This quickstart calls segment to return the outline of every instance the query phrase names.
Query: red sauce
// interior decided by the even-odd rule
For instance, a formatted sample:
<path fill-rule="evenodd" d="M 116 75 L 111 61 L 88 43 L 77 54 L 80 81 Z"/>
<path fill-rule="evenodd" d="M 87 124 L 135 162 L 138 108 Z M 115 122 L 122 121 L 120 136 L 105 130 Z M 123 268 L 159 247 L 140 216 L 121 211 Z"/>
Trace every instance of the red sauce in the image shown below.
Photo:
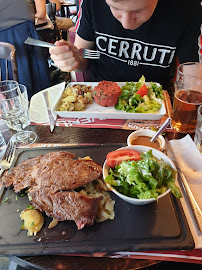
<path fill-rule="evenodd" d="M 144 136 L 136 136 L 138 137 L 134 137 L 131 142 L 132 145 L 143 145 L 151 147 L 156 149 L 159 150 L 161 145 L 159 139 L 157 138 L 154 142 L 150 142 L 151 138 L 152 137 Z"/>

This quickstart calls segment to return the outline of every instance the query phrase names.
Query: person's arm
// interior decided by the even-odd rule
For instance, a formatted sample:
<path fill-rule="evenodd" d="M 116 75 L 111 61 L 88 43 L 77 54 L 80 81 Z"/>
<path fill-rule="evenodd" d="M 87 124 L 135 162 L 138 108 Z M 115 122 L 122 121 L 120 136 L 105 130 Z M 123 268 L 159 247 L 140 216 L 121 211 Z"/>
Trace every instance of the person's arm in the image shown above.
<path fill-rule="evenodd" d="M 50 3 L 55 3 L 56 5 L 56 11 L 60 11 L 61 7 L 61 3 L 60 0 L 49 0 Z"/>
<path fill-rule="evenodd" d="M 35 5 L 36 9 L 35 17 L 41 19 L 45 18 L 46 14 L 46 0 L 33 0 L 35 1 Z"/>
<path fill-rule="evenodd" d="M 94 45 L 94 42 L 84 40 L 76 34 L 75 42 L 74 46 L 71 42 L 62 40 L 58 41 L 54 44 L 57 46 L 49 49 L 51 56 L 56 66 L 60 68 L 61 70 L 65 72 L 76 71 L 83 71 L 87 68 L 88 62 L 88 60 L 84 58 L 80 55 L 78 50 L 81 48 L 92 49 Z"/>

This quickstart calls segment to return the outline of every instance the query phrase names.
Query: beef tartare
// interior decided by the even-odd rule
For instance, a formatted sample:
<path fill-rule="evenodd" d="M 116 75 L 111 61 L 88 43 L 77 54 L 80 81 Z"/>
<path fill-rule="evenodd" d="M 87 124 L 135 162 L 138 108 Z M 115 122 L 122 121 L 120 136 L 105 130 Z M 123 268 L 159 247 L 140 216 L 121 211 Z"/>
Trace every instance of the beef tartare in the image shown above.
<path fill-rule="evenodd" d="M 121 95 L 121 89 L 116 82 L 108 81 L 102 81 L 98 83 L 98 84 L 94 89 L 94 99 L 98 105 L 105 107 L 114 106 L 118 103 L 119 96 Z"/>

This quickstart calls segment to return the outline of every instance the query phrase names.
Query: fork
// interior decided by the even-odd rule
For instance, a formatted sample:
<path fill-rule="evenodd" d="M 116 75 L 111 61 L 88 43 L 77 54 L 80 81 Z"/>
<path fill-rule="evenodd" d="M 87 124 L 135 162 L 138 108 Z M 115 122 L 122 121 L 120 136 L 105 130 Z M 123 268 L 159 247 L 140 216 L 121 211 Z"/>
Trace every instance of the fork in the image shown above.
<path fill-rule="evenodd" d="M 10 140 L 8 143 L 6 150 L 0 162 L 0 177 L 1 177 L 4 171 L 9 169 L 11 166 L 15 153 L 16 148 L 15 143 Z"/>
<path fill-rule="evenodd" d="M 83 49 L 79 49 L 78 51 L 81 56 L 85 58 L 92 59 L 99 59 L 100 57 L 100 52 L 95 50 L 87 49 L 81 48 Z M 41 40 L 37 40 L 29 37 L 24 41 L 25 44 L 37 46 L 44 47 L 48 48 L 55 47 L 55 45 L 51 43 L 42 41 Z"/>

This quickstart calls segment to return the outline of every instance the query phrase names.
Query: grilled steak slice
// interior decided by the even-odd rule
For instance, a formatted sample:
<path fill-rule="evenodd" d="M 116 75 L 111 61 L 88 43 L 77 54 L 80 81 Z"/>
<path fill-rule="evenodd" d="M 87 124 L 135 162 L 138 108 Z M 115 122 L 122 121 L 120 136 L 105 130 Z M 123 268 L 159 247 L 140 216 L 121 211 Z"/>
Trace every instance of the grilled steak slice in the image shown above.
<path fill-rule="evenodd" d="M 100 165 L 93 161 L 89 160 L 73 160 L 76 156 L 75 154 L 66 152 L 53 152 L 45 155 L 24 161 L 17 166 L 13 168 L 10 174 L 1 178 L 1 183 L 6 187 L 14 186 L 14 190 L 16 193 L 20 191 L 25 188 L 30 187 L 32 192 L 42 188 L 48 187 L 51 194 L 61 190 L 69 190 L 77 188 L 83 186 L 88 183 L 92 181 L 97 179 L 102 173 L 102 169 Z"/>
<path fill-rule="evenodd" d="M 16 193 L 28 187 L 33 187 L 40 184 L 41 179 L 39 173 L 40 175 L 40 167 L 42 163 L 44 165 L 43 166 L 48 168 L 52 163 L 56 163 L 59 164 L 64 161 L 65 163 L 69 160 L 71 160 L 77 156 L 73 153 L 68 152 L 64 152 L 60 151 L 62 152 L 52 152 L 47 154 L 43 156 L 42 155 L 35 158 L 29 159 L 20 163 L 20 164 L 12 169 L 11 173 L 7 174 L 9 175 L 3 176 L 0 180 L 0 184 L 1 182 L 3 186 L 8 187 L 13 186 Z"/>
<path fill-rule="evenodd" d="M 93 224 L 95 220 L 98 208 L 99 203 L 102 199 L 102 196 L 96 197 L 98 198 L 93 198 L 86 196 L 79 194 L 81 193 L 75 192 L 70 192 L 66 191 L 64 192 L 58 192 L 52 196 L 53 208 L 53 212 L 52 217 L 60 221 L 69 220 L 73 220 L 75 221 L 78 228 L 78 229 L 82 229 L 85 225 L 93 225 Z"/>
<path fill-rule="evenodd" d="M 17 166 L 12 169 L 11 173 L 9 173 L 1 178 L 0 181 L 1 182 L 3 186 L 8 187 L 14 186 L 14 190 L 16 193 L 28 187 L 36 185 L 35 180 L 35 176 L 34 178 L 33 174 L 37 169 L 38 164 L 40 163 L 40 158 L 41 160 L 42 156 L 38 156 L 38 157 L 24 161 Z"/>
<path fill-rule="evenodd" d="M 36 207 L 36 209 L 42 212 L 45 212 L 47 215 L 48 216 L 52 217 L 53 207 L 52 199 L 48 189 L 44 188 L 45 189 L 39 189 L 31 193 L 29 189 L 28 195 L 32 198 L 31 202 L 34 207 Z"/>
<path fill-rule="evenodd" d="M 82 195 L 78 192 L 70 191 L 61 191 L 54 194 L 50 196 L 48 189 L 38 190 L 29 194 L 32 198 L 32 205 L 36 207 L 37 210 L 44 212 L 49 216 L 59 221 L 70 220 L 75 220 L 78 229 L 82 229 L 86 225 L 92 225 L 95 220 L 98 208 L 99 203 L 102 199 L 102 195 L 96 198 L 92 198 L 84 195 Z"/>
<path fill-rule="evenodd" d="M 49 188 L 49 192 L 53 194 L 58 191 L 63 190 L 71 190 L 83 186 L 92 181 L 96 180 L 102 173 L 102 169 L 100 165 L 93 161 L 89 160 L 69 160 L 67 161 L 60 161 L 60 163 L 54 161 L 48 164 L 41 163 L 39 164 L 38 175 L 36 182 L 38 182 L 38 186 L 33 188 L 39 189 L 37 188 L 47 187 Z"/>

